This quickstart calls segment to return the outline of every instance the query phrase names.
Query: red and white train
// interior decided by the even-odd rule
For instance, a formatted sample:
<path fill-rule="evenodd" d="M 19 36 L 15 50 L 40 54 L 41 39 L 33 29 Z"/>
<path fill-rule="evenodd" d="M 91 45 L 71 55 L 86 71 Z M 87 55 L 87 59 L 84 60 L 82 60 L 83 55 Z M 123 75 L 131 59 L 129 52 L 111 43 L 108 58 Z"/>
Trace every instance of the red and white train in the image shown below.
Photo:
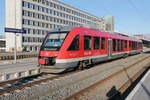
<path fill-rule="evenodd" d="M 41 46 L 40 52 L 39 53 L 39 57 L 38 61 L 40 65 L 49 66 L 50 68 L 69 69 L 80 67 L 80 68 L 84 67 L 89 64 L 100 62 L 125 56 L 135 54 L 142 52 L 143 47 L 142 46 L 142 41 L 137 39 L 125 36 L 114 34 L 109 33 L 87 28 L 82 27 L 78 27 L 66 28 L 64 27 L 52 32 L 49 32 L 46 37 Z"/>

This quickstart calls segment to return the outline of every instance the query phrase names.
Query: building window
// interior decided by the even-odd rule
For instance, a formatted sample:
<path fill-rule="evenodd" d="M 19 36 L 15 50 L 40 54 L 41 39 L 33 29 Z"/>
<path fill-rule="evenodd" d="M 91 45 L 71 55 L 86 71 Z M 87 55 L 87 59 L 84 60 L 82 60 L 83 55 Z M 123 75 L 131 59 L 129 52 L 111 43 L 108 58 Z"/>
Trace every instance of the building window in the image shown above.
<path fill-rule="evenodd" d="M 42 14 L 42 19 L 45 20 L 45 16 L 43 15 Z"/>
<path fill-rule="evenodd" d="M 46 5 L 49 6 L 49 1 L 46 1 Z"/>
<path fill-rule="evenodd" d="M 32 4 L 28 2 L 28 8 L 32 8 Z"/>
<path fill-rule="evenodd" d="M 100 49 L 100 37 L 94 37 L 94 49 Z"/>
<path fill-rule="evenodd" d="M 40 6 L 38 6 L 38 11 L 42 11 L 42 7 Z"/>
<path fill-rule="evenodd" d="M 22 38 L 22 42 L 25 42 L 25 37 L 23 36 Z"/>
<path fill-rule="evenodd" d="M 53 7 L 53 3 L 51 2 L 50 1 L 50 6 Z"/>
<path fill-rule="evenodd" d="M 49 14 L 52 14 L 53 13 L 51 9 L 49 9 Z"/>
<path fill-rule="evenodd" d="M 84 36 L 84 50 L 91 50 L 92 48 L 92 37 L 90 36 Z"/>
<path fill-rule="evenodd" d="M 28 2 L 24 1 L 23 1 L 22 5 L 24 5 L 22 6 L 28 8 Z"/>
<path fill-rule="evenodd" d="M 42 8 L 42 12 L 45 12 L 45 8 L 43 6 Z"/>
<path fill-rule="evenodd" d="M 33 18 L 35 18 L 36 17 L 34 11 L 33 14 Z"/>
<path fill-rule="evenodd" d="M 0 41 L 0 48 L 5 48 L 6 46 L 6 41 Z"/>
<path fill-rule="evenodd" d="M 42 0 L 42 4 L 46 5 L 44 4 L 46 4 L 46 0 Z"/>
<path fill-rule="evenodd" d="M 23 1 L 22 4 L 23 7 L 25 7 L 25 3 L 27 2 Z"/>

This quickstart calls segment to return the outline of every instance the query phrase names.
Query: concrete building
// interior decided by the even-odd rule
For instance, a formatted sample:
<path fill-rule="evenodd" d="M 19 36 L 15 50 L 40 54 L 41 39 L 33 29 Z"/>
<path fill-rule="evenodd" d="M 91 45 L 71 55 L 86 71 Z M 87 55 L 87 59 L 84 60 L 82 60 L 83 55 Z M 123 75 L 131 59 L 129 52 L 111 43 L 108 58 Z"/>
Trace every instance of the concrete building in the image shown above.
<path fill-rule="evenodd" d="M 105 18 L 104 16 L 104 20 L 105 24 L 104 22 L 105 28 L 104 30 L 107 31 L 114 32 L 114 16 L 106 16 Z"/>
<path fill-rule="evenodd" d="M 57 0 L 6 0 L 6 22 L 5 27 L 11 28 L 24 29 L 26 30 L 26 34 L 17 34 L 16 39 L 17 37 L 17 51 L 35 51 L 39 50 L 41 43 L 43 40 L 45 36 L 46 32 L 47 32 L 55 28 L 57 28 L 63 26 L 84 26 L 84 25 L 92 27 L 96 29 L 103 30 L 105 30 L 106 29 L 105 22 L 106 21 L 101 18 L 97 17 L 81 10 L 75 8 L 65 4 Z M 6 33 L 8 32 L 5 33 L 6 37 L 6 50 L 9 51 L 13 51 L 14 47 L 14 45 L 15 35 L 12 33 Z M 110 29 L 113 30 L 113 28 Z"/>

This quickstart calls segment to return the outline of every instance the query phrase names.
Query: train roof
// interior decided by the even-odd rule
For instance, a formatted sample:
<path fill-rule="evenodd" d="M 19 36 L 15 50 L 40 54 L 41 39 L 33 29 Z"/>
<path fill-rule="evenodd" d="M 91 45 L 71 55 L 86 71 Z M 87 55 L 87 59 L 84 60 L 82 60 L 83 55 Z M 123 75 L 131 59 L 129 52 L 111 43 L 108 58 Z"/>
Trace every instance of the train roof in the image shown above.
<path fill-rule="evenodd" d="M 140 42 L 142 41 L 133 37 L 125 36 L 120 35 L 107 32 L 104 32 L 100 30 L 92 29 L 87 28 L 83 27 L 77 27 L 75 28 L 80 30 L 81 31 L 85 31 L 83 32 L 88 31 L 92 34 L 96 34 L 94 35 L 99 34 L 101 34 L 102 37 L 106 37 L 110 38 L 119 39 L 125 40 L 134 41 Z"/>
<path fill-rule="evenodd" d="M 142 41 L 133 37 L 125 36 L 124 36 L 117 34 L 106 32 L 104 32 L 100 30 L 92 29 L 81 26 L 64 26 L 66 27 L 61 27 L 53 30 L 53 32 L 58 31 L 70 31 L 75 29 L 76 30 L 80 31 L 87 32 L 87 31 L 94 35 L 95 34 L 101 34 L 102 37 L 107 37 L 117 39 L 121 39 L 125 40 L 134 41 L 140 42 Z"/>
<path fill-rule="evenodd" d="M 58 31 L 70 31 L 75 28 L 78 28 L 80 26 L 67 26 L 63 27 L 60 27 L 53 30 L 52 29 L 53 32 Z"/>

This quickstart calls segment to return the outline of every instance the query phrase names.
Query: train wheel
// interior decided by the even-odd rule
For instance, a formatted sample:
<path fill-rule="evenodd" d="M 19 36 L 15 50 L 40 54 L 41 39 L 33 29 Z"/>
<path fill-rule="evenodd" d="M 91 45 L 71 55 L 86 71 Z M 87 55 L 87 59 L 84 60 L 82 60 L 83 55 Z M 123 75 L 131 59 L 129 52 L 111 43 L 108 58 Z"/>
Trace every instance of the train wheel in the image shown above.
<path fill-rule="evenodd" d="M 90 62 L 90 67 L 93 67 L 94 65 L 95 64 L 93 59 L 91 59 Z"/>
<path fill-rule="evenodd" d="M 79 70 L 83 70 L 86 66 L 86 63 L 84 61 L 80 61 L 79 64 L 78 68 Z"/>

